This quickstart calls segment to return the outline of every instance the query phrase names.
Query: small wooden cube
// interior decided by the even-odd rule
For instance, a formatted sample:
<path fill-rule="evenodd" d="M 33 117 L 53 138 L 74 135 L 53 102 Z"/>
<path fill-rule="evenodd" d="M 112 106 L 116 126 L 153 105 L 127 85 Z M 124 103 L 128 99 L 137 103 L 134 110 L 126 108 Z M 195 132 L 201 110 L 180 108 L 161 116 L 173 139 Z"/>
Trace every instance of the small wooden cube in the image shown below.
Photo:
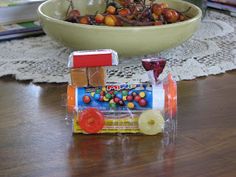
<path fill-rule="evenodd" d="M 72 69 L 70 70 L 71 78 L 71 84 L 75 86 L 82 87 L 87 87 L 88 85 L 88 79 L 87 72 L 87 68 L 75 68 L 77 69 Z"/>
<path fill-rule="evenodd" d="M 106 84 L 106 68 L 104 67 L 89 67 L 87 71 L 88 77 L 89 85 L 94 87 L 101 86 L 105 86 Z"/>

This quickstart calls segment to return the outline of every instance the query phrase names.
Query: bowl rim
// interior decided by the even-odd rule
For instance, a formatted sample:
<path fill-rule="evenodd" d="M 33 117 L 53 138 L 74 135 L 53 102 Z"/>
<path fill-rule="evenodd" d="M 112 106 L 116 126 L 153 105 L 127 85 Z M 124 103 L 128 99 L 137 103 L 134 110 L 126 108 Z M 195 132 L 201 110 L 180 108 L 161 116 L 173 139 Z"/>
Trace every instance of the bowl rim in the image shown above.
<path fill-rule="evenodd" d="M 151 26 L 131 26 L 133 27 L 127 26 L 124 27 L 120 26 L 108 26 L 88 25 L 84 24 L 74 23 L 69 22 L 54 18 L 47 15 L 42 12 L 42 8 L 47 4 L 52 2 L 53 1 L 61 1 L 59 0 L 48 0 L 40 4 L 40 5 L 37 10 L 38 16 L 41 16 L 45 18 L 49 21 L 53 21 L 53 22 L 61 24 L 66 25 L 73 27 L 78 27 L 86 29 L 97 29 L 113 31 L 120 30 L 134 30 L 147 29 L 145 30 L 152 29 L 160 29 L 169 28 L 173 27 L 178 26 L 181 24 L 183 25 L 191 23 L 200 19 L 201 19 L 202 15 L 202 13 L 201 9 L 197 6 L 189 2 L 184 1 L 180 0 L 170 0 L 168 1 L 179 2 L 185 4 L 196 9 L 197 9 L 197 15 L 187 20 L 180 22 L 170 24 Z"/>

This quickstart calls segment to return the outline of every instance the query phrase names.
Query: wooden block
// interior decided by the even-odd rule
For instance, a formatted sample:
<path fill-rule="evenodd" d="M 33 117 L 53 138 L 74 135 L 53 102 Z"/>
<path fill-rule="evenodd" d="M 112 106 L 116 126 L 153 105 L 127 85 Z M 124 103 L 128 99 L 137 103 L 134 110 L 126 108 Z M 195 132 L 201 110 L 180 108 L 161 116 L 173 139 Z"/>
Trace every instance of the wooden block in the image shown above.
<path fill-rule="evenodd" d="M 106 68 L 104 67 L 91 67 L 87 68 L 88 77 L 89 85 L 94 87 L 101 86 L 105 86 L 106 84 Z"/>
<path fill-rule="evenodd" d="M 87 68 L 79 68 L 75 69 L 71 69 L 70 71 L 71 77 L 71 84 L 75 86 L 82 87 L 87 87 L 88 85 L 88 79 L 87 72 Z"/>

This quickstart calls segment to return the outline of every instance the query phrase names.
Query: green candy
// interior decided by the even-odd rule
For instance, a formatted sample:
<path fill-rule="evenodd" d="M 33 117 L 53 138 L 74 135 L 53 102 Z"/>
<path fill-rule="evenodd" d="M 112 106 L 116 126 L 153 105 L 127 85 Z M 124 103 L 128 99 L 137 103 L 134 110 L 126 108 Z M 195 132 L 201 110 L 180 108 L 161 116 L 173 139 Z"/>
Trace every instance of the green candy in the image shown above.
<path fill-rule="evenodd" d="M 100 94 L 101 93 L 101 89 L 97 89 L 95 92 L 96 94 Z"/>
<path fill-rule="evenodd" d="M 108 93 L 104 96 L 108 99 L 109 99 L 113 96 L 109 93 Z"/>
<path fill-rule="evenodd" d="M 127 96 L 128 94 L 129 93 L 125 90 L 123 90 L 122 93 L 123 96 Z"/>
<path fill-rule="evenodd" d="M 115 109 L 116 107 L 116 103 L 110 103 L 109 106 L 110 104 L 110 108 Z"/>

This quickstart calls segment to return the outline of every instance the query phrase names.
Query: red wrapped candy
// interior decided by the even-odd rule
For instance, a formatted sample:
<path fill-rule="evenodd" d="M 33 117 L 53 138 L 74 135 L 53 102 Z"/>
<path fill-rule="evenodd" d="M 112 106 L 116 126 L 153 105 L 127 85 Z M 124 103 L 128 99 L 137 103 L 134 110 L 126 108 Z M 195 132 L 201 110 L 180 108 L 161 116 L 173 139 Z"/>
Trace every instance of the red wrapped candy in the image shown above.
<path fill-rule="evenodd" d="M 164 68 L 166 64 L 166 61 L 162 58 L 150 58 L 146 59 L 142 59 L 142 64 L 144 68 L 148 73 L 149 78 L 152 82 L 157 81 L 160 74 L 162 73 Z"/>

